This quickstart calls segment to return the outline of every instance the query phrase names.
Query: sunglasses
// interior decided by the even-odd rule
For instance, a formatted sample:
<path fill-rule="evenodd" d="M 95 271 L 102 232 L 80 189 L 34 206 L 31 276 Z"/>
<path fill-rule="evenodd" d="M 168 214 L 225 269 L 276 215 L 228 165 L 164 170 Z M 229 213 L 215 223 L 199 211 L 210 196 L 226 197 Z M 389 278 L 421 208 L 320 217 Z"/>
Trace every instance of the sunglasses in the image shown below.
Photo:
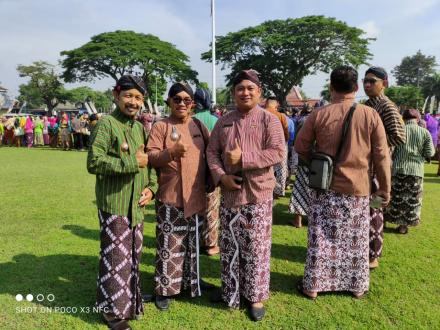
<path fill-rule="evenodd" d="M 382 80 L 381 79 L 369 78 L 365 78 L 364 80 L 363 78 L 363 83 L 365 84 L 369 83 L 369 84 L 373 85 L 377 82 Z"/>
<path fill-rule="evenodd" d="M 183 102 L 185 105 L 189 105 L 193 102 L 191 98 L 183 98 L 176 96 L 172 98 L 174 104 L 179 105 L 183 100 Z"/>

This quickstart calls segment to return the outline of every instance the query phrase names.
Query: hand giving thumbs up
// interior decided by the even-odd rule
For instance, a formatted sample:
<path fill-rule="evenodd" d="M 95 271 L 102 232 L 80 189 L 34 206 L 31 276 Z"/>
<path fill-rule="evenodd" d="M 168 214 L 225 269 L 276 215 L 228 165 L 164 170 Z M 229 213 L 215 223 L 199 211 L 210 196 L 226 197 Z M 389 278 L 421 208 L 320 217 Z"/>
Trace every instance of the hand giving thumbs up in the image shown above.
<path fill-rule="evenodd" d="M 231 151 L 226 152 L 226 160 L 227 164 L 232 166 L 236 165 L 240 165 L 242 161 L 242 152 L 241 148 L 238 143 L 238 139 L 236 138 L 235 140 L 234 149 L 230 150 Z"/>

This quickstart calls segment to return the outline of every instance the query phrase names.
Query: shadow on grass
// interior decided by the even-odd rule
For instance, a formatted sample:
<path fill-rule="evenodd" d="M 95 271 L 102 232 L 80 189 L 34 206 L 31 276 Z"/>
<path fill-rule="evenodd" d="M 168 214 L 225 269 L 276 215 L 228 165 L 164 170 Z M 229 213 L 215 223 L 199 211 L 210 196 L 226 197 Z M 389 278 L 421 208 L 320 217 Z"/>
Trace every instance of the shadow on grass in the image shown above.
<path fill-rule="evenodd" d="M 431 178 L 426 178 L 424 179 L 424 183 L 440 183 L 440 177 L 435 177 Z"/>
<path fill-rule="evenodd" d="M 271 258 L 275 258 L 277 259 L 284 260 L 292 262 L 305 263 L 306 258 L 307 248 L 303 246 L 291 246 L 286 244 L 282 244 L 272 243 L 271 254 Z"/>
<path fill-rule="evenodd" d="M 55 308 L 77 307 L 77 313 L 68 314 L 77 317 L 90 324 L 101 323 L 100 315 L 93 312 L 96 294 L 96 281 L 98 265 L 98 257 L 62 254 L 40 257 L 30 254 L 20 254 L 13 257 L 13 261 L 11 262 L 0 264 L 0 277 L 2 285 L 0 287 L 0 293 L 9 294 L 14 297 L 18 294 L 22 294 L 25 298 L 27 294 L 32 294 L 34 297 L 33 303 L 37 304 L 36 313 L 43 314 L 42 309 L 51 307 L 53 314 Z M 18 308 L 22 308 L 29 306 L 27 302 L 16 302 L 12 308 L 14 311 Z M 51 303 L 47 298 L 49 294 L 53 294 L 55 299 Z M 46 312 L 44 318 L 50 319 L 51 313 Z M 90 312 L 81 312 L 81 307 L 85 309 L 88 308 Z M 36 301 L 41 299 L 43 296 L 43 301 Z"/>

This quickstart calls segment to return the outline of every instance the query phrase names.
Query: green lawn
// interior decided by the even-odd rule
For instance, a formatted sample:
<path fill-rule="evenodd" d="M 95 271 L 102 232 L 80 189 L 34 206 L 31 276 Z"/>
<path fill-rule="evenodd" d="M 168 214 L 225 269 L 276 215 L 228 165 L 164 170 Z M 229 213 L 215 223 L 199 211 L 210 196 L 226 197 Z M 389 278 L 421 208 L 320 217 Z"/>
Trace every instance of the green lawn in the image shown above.
<path fill-rule="evenodd" d="M 86 153 L 41 149 L 0 148 L 1 180 L 0 219 L 0 329 L 105 329 L 98 314 L 93 312 L 99 248 L 99 230 L 94 194 L 94 176 L 88 174 L 85 167 Z M 398 235 L 386 228 L 384 251 L 380 267 L 371 273 L 370 292 L 363 300 L 356 300 L 347 294 L 322 294 L 315 303 L 302 297 L 295 291 L 295 284 L 303 274 L 306 251 L 306 227 L 297 230 L 288 225 L 287 198 L 279 200 L 274 210 L 273 243 L 271 269 L 271 297 L 267 304 L 267 316 L 260 324 L 250 321 L 245 311 L 234 311 L 209 303 L 206 295 L 197 299 L 183 298 L 172 302 L 170 312 L 158 312 L 152 303 L 146 305 L 143 319 L 131 322 L 133 329 L 250 329 L 255 328 L 278 329 L 424 329 L 440 329 L 440 179 L 435 174 L 437 163 L 426 166 L 422 224 L 407 235 Z M 141 268 L 142 287 L 145 292 L 152 292 L 155 231 L 153 210 L 150 205 L 145 222 L 144 247 Z M 203 256 L 201 262 L 203 278 L 220 286 L 218 259 Z M 37 294 L 54 294 L 55 301 L 36 301 Z M 25 296 L 30 293 L 34 295 L 34 302 L 16 301 L 17 293 Z"/>

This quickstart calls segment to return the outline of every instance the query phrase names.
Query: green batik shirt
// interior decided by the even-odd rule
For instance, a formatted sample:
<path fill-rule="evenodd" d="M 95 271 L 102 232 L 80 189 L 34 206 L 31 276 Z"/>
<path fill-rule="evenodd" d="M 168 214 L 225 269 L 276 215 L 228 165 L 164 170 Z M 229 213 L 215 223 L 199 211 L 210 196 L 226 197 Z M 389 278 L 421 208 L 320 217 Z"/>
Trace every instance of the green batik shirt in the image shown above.
<path fill-rule="evenodd" d="M 88 172 L 96 175 L 96 201 L 98 209 L 111 214 L 123 216 L 131 216 L 131 226 L 137 225 L 144 220 L 144 207 L 137 206 L 142 190 L 149 185 L 149 170 L 145 168 L 139 168 L 135 155 L 140 146 L 147 143 L 147 136 L 143 128 L 142 124 L 126 116 L 117 108 L 113 113 L 100 119 L 91 134 L 90 147 L 88 152 L 87 165 Z M 128 150 L 124 150 L 123 144 L 128 143 Z"/>

